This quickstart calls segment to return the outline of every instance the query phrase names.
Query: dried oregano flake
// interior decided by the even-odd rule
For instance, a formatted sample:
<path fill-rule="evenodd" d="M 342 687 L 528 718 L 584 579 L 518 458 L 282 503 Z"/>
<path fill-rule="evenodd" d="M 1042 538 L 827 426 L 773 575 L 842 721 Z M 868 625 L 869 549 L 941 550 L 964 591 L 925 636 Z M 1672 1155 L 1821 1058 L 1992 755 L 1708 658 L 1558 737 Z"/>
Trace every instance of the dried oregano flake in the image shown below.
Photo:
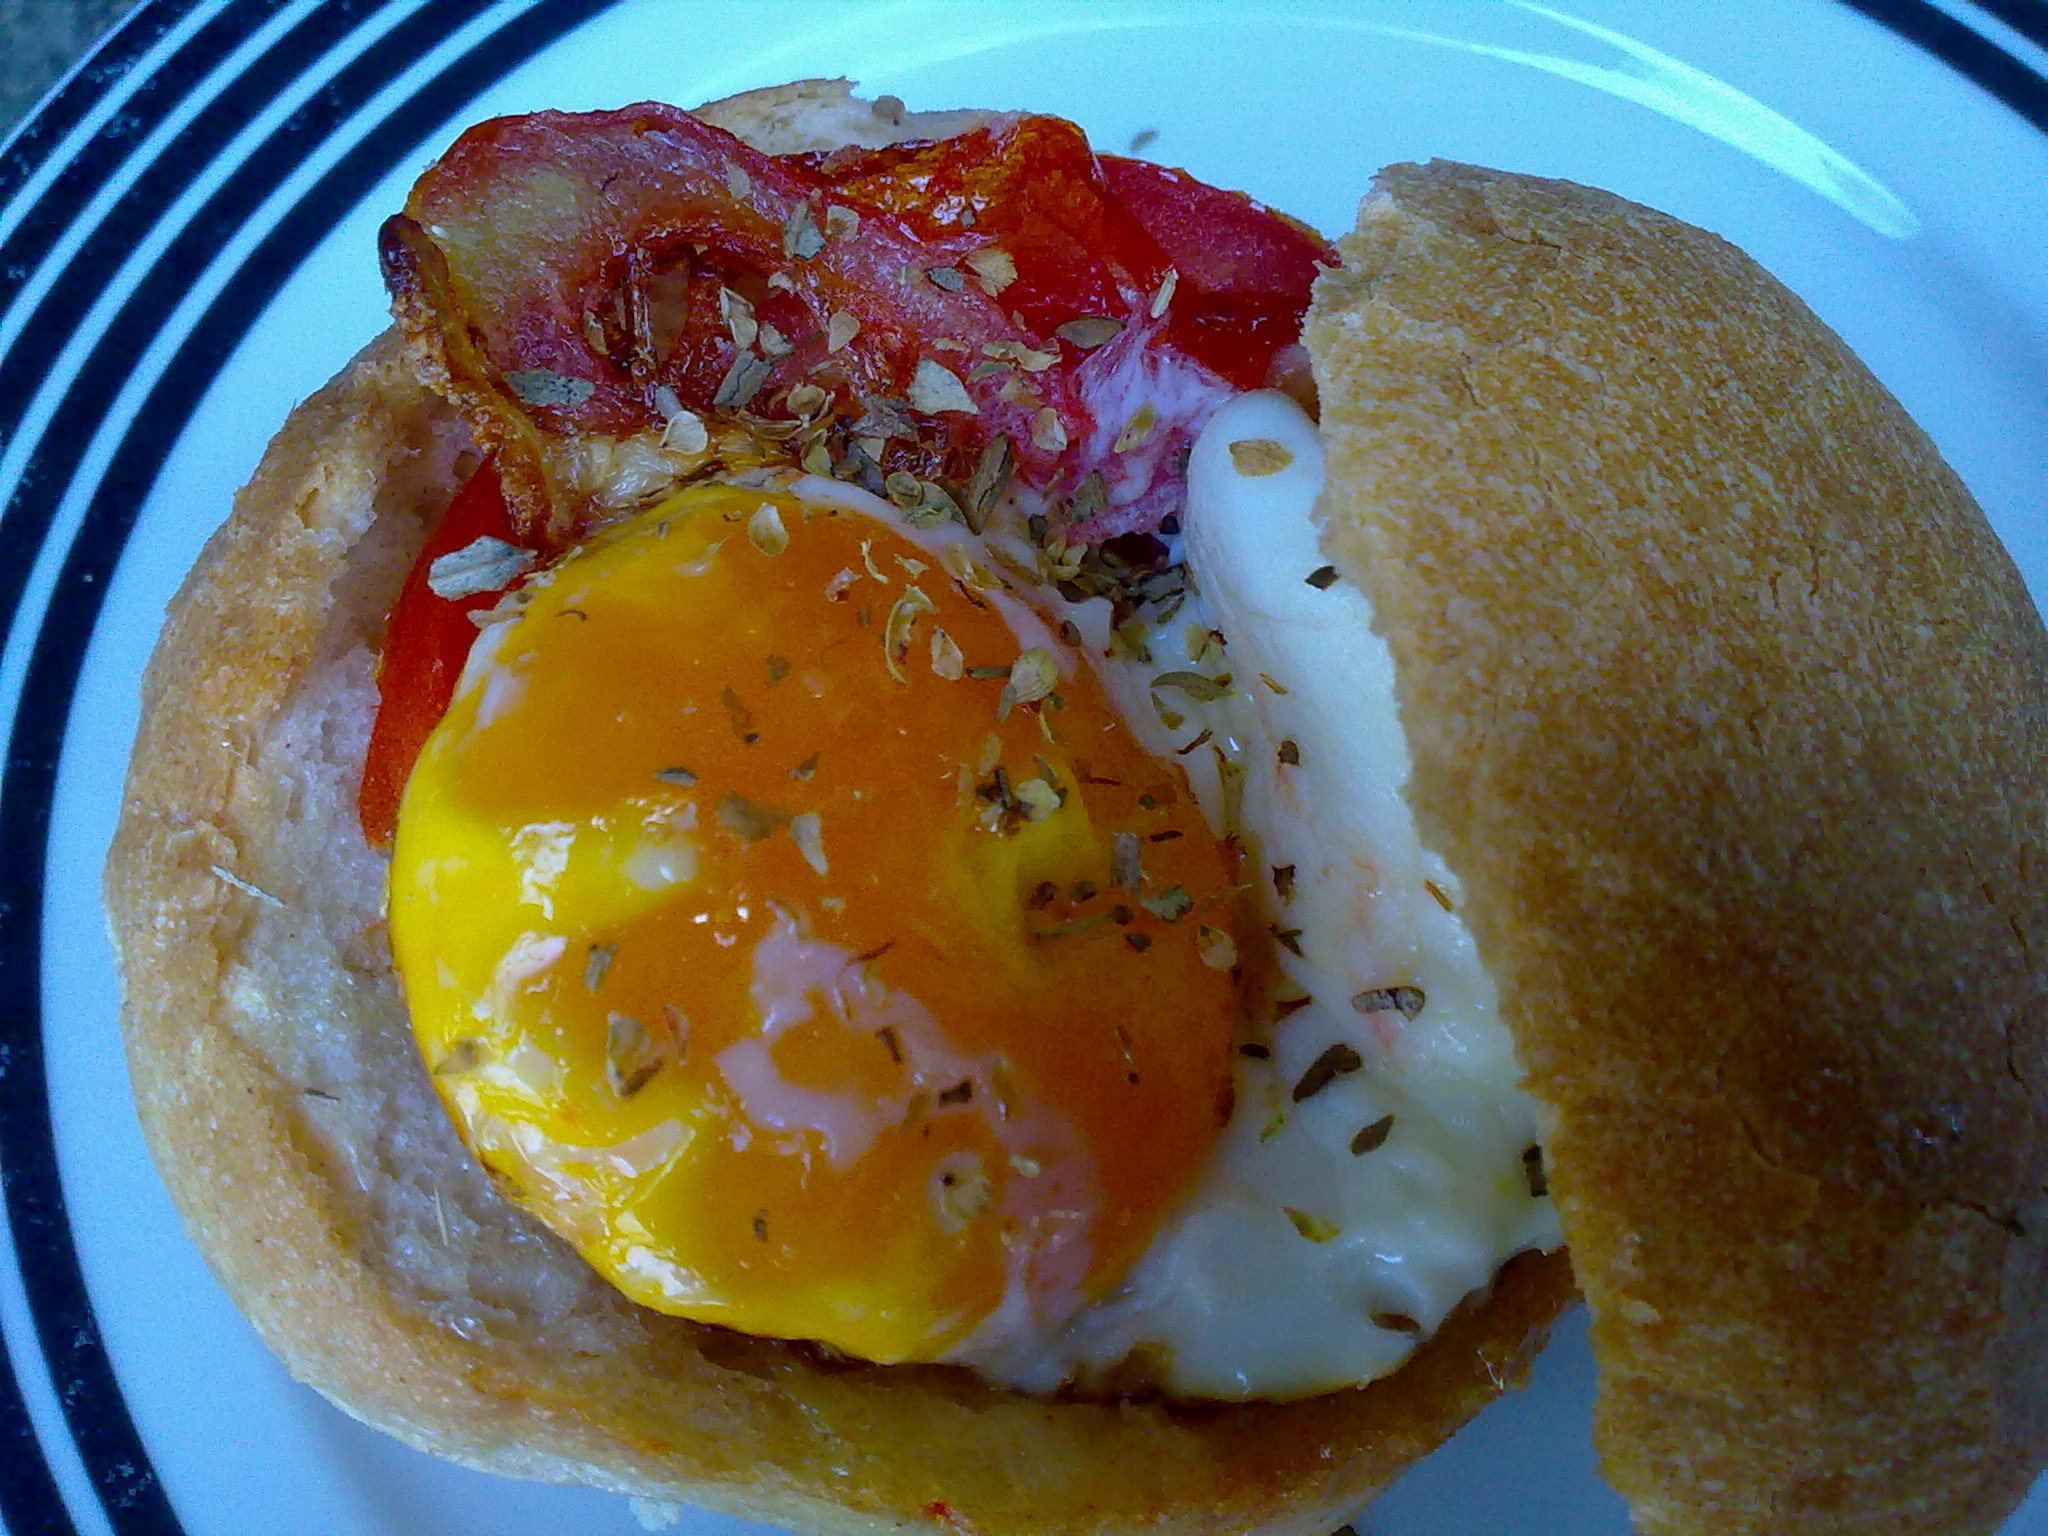
<path fill-rule="evenodd" d="M 1129 832 L 1116 832 L 1111 838 L 1111 878 L 1113 886 L 1122 890 L 1135 892 L 1140 889 L 1143 879 L 1141 844 L 1137 834 Z"/>
<path fill-rule="evenodd" d="M 1181 670 L 1161 673 L 1152 678 L 1150 686 L 1155 689 L 1173 689 L 1198 702 L 1214 702 L 1227 696 L 1231 690 L 1232 678 L 1229 673 L 1214 677 L 1192 671 Z"/>
<path fill-rule="evenodd" d="M 668 413 L 661 439 L 661 448 L 690 456 L 704 453 L 709 447 L 709 432 L 702 418 L 692 411 L 678 407 L 675 411 Z"/>
<path fill-rule="evenodd" d="M 989 247 L 968 253 L 964 258 L 964 263 L 974 275 L 979 286 L 991 296 L 998 294 L 1015 281 L 1017 274 L 1015 262 L 1008 252 L 998 247 Z"/>
<path fill-rule="evenodd" d="M 1043 647 L 1032 647 L 1026 649 L 1012 665 L 998 702 L 998 719 L 1006 719 L 1013 708 L 1039 702 L 1051 695 L 1058 682 L 1058 668 L 1052 653 Z"/>
<path fill-rule="evenodd" d="M 1143 444 L 1150 436 L 1157 422 L 1157 414 L 1151 402 L 1147 401 L 1140 404 L 1126 421 L 1112 445 L 1112 452 L 1124 453 Z"/>
<path fill-rule="evenodd" d="M 541 368 L 510 370 L 503 376 L 507 385 L 521 402 L 527 405 L 559 409 L 574 409 L 586 403 L 596 391 L 593 381 Z"/>
<path fill-rule="evenodd" d="M 959 376 L 941 364 L 927 358 L 918 361 L 909 390 L 909 400 L 913 409 L 928 414 L 947 412 L 978 414 L 978 408 Z"/>
<path fill-rule="evenodd" d="M 721 287 L 719 294 L 720 318 L 735 346 L 741 349 L 751 348 L 757 340 L 760 328 L 750 302 L 730 288 Z"/>
<path fill-rule="evenodd" d="M 751 842 L 765 838 L 792 821 L 789 814 L 778 809 L 761 805 L 737 794 L 727 794 L 719 800 L 714 813 L 714 820 L 719 829 Z"/>
<path fill-rule="evenodd" d="M 1028 820 L 1035 822 L 1044 821 L 1057 811 L 1062 803 L 1059 792 L 1043 778 L 1031 778 L 1019 782 L 1013 789 L 1015 800 L 1023 809 Z"/>
<path fill-rule="evenodd" d="M 823 847 L 821 818 L 816 812 L 805 812 L 791 818 L 789 828 L 792 839 L 801 855 L 817 874 L 824 877 L 830 870 Z"/>
<path fill-rule="evenodd" d="M 1269 476 L 1287 468 L 1293 461 L 1293 453 L 1276 440 L 1259 438 L 1234 441 L 1228 445 L 1234 469 L 1240 476 L 1252 478 Z"/>
<path fill-rule="evenodd" d="M 614 1093 L 620 1099 L 630 1099 L 639 1092 L 662 1066 L 661 1057 L 655 1050 L 644 1024 L 629 1015 L 615 1011 L 607 1014 L 606 1062 L 608 1079 Z"/>
<path fill-rule="evenodd" d="M 907 684 L 909 680 L 901 664 L 908 653 L 914 625 L 918 616 L 938 613 L 936 606 L 916 585 L 908 585 L 892 606 L 885 622 L 883 639 L 886 666 L 892 678 L 899 683 Z"/>
<path fill-rule="evenodd" d="M 1199 925 L 1197 936 L 1197 952 L 1203 964 L 1214 970 L 1229 970 L 1237 964 L 1237 951 L 1233 938 L 1228 932 L 1206 925 Z"/>
<path fill-rule="evenodd" d="M 427 578 L 428 589 L 437 597 L 451 601 L 500 590 L 532 570 L 538 558 L 533 551 L 487 535 L 435 559 L 429 566 Z"/>
<path fill-rule="evenodd" d="M 1363 1015 L 1392 1011 L 1399 1012 L 1403 1018 L 1413 1020 L 1425 1006 L 1426 998 L 1422 989 L 1411 985 L 1398 985 L 1394 987 L 1369 989 L 1354 995 L 1350 1000 L 1352 1008 Z"/>
<path fill-rule="evenodd" d="M 819 229 L 811 210 L 809 199 L 805 199 L 794 206 L 785 220 L 782 230 L 781 245 L 784 255 L 793 259 L 806 261 L 817 255 L 824 247 L 825 237 Z"/>
<path fill-rule="evenodd" d="M 1326 1047 L 1292 1088 L 1292 1100 L 1299 1103 L 1322 1091 L 1338 1078 L 1362 1069 L 1363 1061 L 1357 1050 L 1348 1044 L 1340 1042 Z"/>
<path fill-rule="evenodd" d="M 744 349 L 736 352 L 714 395 L 712 404 L 717 409 L 738 410 L 747 405 L 767 381 L 775 365 L 769 360 Z"/>
<path fill-rule="evenodd" d="M 857 236 L 861 224 L 860 216 L 856 210 L 836 204 L 827 206 L 825 213 L 824 233 L 828 239 L 850 239 Z"/>
<path fill-rule="evenodd" d="M 930 638 L 930 662 L 932 673 L 945 680 L 960 680 L 964 674 L 964 657 L 958 644 L 943 627 L 935 627 Z"/>
<path fill-rule="evenodd" d="M 1319 1244 L 1326 1243 L 1338 1236 L 1341 1230 L 1336 1224 L 1324 1218 L 1290 1207 L 1282 1208 L 1299 1235 L 1311 1242 Z"/>
<path fill-rule="evenodd" d="M 767 556 L 778 556 L 788 550 L 789 538 L 778 507 L 772 503 L 761 503 L 748 518 L 746 532 L 749 543 L 757 550 Z"/>
<path fill-rule="evenodd" d="M 1055 328 L 1054 335 L 1084 350 L 1091 350 L 1108 342 L 1124 328 L 1121 322 L 1106 315 L 1089 315 L 1070 320 Z"/>
<path fill-rule="evenodd" d="M 1360 1129 L 1353 1137 L 1350 1143 L 1350 1152 L 1356 1157 L 1376 1150 L 1386 1142 L 1394 1123 L 1394 1115 L 1387 1114 Z"/>

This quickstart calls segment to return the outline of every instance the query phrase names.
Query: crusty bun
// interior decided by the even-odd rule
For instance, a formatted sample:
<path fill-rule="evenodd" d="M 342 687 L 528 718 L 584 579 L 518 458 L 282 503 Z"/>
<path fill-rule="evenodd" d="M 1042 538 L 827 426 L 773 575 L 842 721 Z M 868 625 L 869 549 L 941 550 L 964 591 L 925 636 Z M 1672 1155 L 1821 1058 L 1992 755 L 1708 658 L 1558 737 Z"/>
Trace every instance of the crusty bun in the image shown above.
<path fill-rule="evenodd" d="M 1573 1266 L 1593 1311 L 1604 1466 L 1649 1536 L 1992 1530 L 2048 1455 L 2048 984 L 2032 951 L 2048 933 L 2048 642 L 2025 588 L 1968 493 L 1893 399 L 1807 309 L 1725 242 L 1652 211 L 1576 186 L 1440 164 L 1385 172 L 1310 320 L 1331 469 L 1322 509 L 1329 553 L 1368 594 L 1395 657 L 1420 830 L 1467 883 L 1469 919 L 1547 1122 L 1545 1145 Z"/>
<path fill-rule="evenodd" d="M 1838 342 L 1748 262 L 1696 231 L 1580 189 L 1437 166 L 1389 172 L 1312 319 L 1335 475 L 1326 509 L 1332 558 L 1370 594 L 1398 661 L 1422 827 L 1464 881 L 1478 937 L 1552 1122 L 1552 1174 L 1595 1308 L 1608 1463 L 1649 1531 L 1988 1530 L 2039 1461 L 2041 1115 L 2023 1083 L 2042 1066 L 2024 950 L 2037 913 L 2044 642 L 2025 595 L 1960 486 Z M 471 447 L 452 413 L 389 336 L 293 414 L 180 594 L 145 684 L 144 721 L 107 882 L 144 1129 L 185 1219 L 236 1301 L 295 1372 L 352 1412 L 426 1449 L 493 1471 L 594 1485 L 819 1531 L 1323 1532 L 1518 1376 L 1571 1285 L 1560 1257 L 1523 1256 L 1389 1380 L 1284 1407 L 1034 1401 L 947 1368 L 874 1368 L 635 1309 L 493 1190 L 452 1133 L 419 1064 L 384 946 L 382 869 L 354 818 L 382 616 Z M 768 148 L 799 147 L 806 86 L 710 111 Z"/>

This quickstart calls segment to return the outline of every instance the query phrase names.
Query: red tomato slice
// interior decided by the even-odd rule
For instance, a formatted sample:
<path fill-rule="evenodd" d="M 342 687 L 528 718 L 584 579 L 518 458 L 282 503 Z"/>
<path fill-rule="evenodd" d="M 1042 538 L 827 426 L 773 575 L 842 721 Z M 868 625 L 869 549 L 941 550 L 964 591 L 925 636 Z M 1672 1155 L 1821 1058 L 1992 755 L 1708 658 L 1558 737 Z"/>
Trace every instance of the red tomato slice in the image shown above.
<path fill-rule="evenodd" d="M 1213 188 L 1178 170 L 1122 157 L 1102 156 L 1099 163 L 1108 189 L 1160 249 L 1177 276 L 1160 343 L 1190 355 L 1242 391 L 1266 385 L 1277 353 L 1297 342 L 1311 286 L 1320 269 L 1337 264 L 1334 252 L 1318 233 L 1241 193 Z"/>
<path fill-rule="evenodd" d="M 413 764 L 426 739 L 445 712 L 478 628 L 468 615 L 498 601 L 503 589 L 456 599 L 441 599 L 430 588 L 427 575 L 435 560 L 487 536 L 518 544 L 494 465 L 487 459 L 460 488 L 412 566 L 391 612 L 377 670 L 379 700 L 358 797 L 358 817 L 371 846 L 387 846 L 395 830 L 399 804 Z"/>

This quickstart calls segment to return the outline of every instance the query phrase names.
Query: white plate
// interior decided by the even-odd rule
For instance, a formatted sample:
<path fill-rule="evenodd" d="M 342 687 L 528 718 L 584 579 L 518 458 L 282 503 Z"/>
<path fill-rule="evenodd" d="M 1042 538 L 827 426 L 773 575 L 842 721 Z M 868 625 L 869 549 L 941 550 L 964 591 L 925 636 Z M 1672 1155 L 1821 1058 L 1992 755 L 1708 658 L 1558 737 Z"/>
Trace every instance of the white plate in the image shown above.
<path fill-rule="evenodd" d="M 301 1529 L 340 1536 L 490 1536 L 639 1529 L 619 1500 L 484 1479 L 425 1460 L 350 1422 L 286 1379 L 227 1305 L 182 1234 L 144 1157 L 125 1091 L 96 885 L 135 712 L 135 686 L 164 602 L 282 415 L 383 323 L 371 234 L 418 168 L 465 122 L 493 113 L 659 99 L 685 103 L 804 74 L 849 74 L 914 106 L 1025 105 L 1074 117 L 1111 150 L 1155 129 L 1146 152 L 1338 230 L 1379 163 L 1438 154 L 1601 184 L 1727 234 L 1798 289 L 1898 393 L 1978 494 L 2040 596 L 2048 586 L 2048 76 L 2048 11 L 2037 4 L 1826 0 L 1339 0 L 1223 6 L 1153 0 L 869 4 L 427 0 L 339 7 L 306 0 L 155 0 L 54 97 L 0 161 L 0 495 L 0 607 L 9 613 L 0 709 L 12 732 L 0 813 L 0 1128 L 7 1220 L 0 1257 L 0 1524 L 15 1532 L 218 1536 Z M 1585 1422 L 1592 1378 L 1581 1328 L 1567 1325 L 1527 1392 L 1505 1399 L 1360 1519 L 1377 1536 L 1622 1536 L 1625 1515 L 1594 1475 Z M 2048 1534 L 2048 1500 L 2037 1494 L 2010 1532 Z M 681 1530 L 731 1536 L 734 1523 L 689 1514 Z"/>

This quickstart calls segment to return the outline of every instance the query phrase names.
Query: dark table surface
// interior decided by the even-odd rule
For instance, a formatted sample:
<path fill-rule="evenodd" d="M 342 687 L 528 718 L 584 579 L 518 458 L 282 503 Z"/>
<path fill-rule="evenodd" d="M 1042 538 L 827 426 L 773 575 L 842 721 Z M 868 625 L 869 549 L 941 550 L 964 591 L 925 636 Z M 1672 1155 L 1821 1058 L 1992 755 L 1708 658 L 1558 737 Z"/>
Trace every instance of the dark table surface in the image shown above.
<path fill-rule="evenodd" d="M 138 0 L 0 0 L 0 136 L 6 135 L 81 56 L 125 14 L 135 6 Z"/>

